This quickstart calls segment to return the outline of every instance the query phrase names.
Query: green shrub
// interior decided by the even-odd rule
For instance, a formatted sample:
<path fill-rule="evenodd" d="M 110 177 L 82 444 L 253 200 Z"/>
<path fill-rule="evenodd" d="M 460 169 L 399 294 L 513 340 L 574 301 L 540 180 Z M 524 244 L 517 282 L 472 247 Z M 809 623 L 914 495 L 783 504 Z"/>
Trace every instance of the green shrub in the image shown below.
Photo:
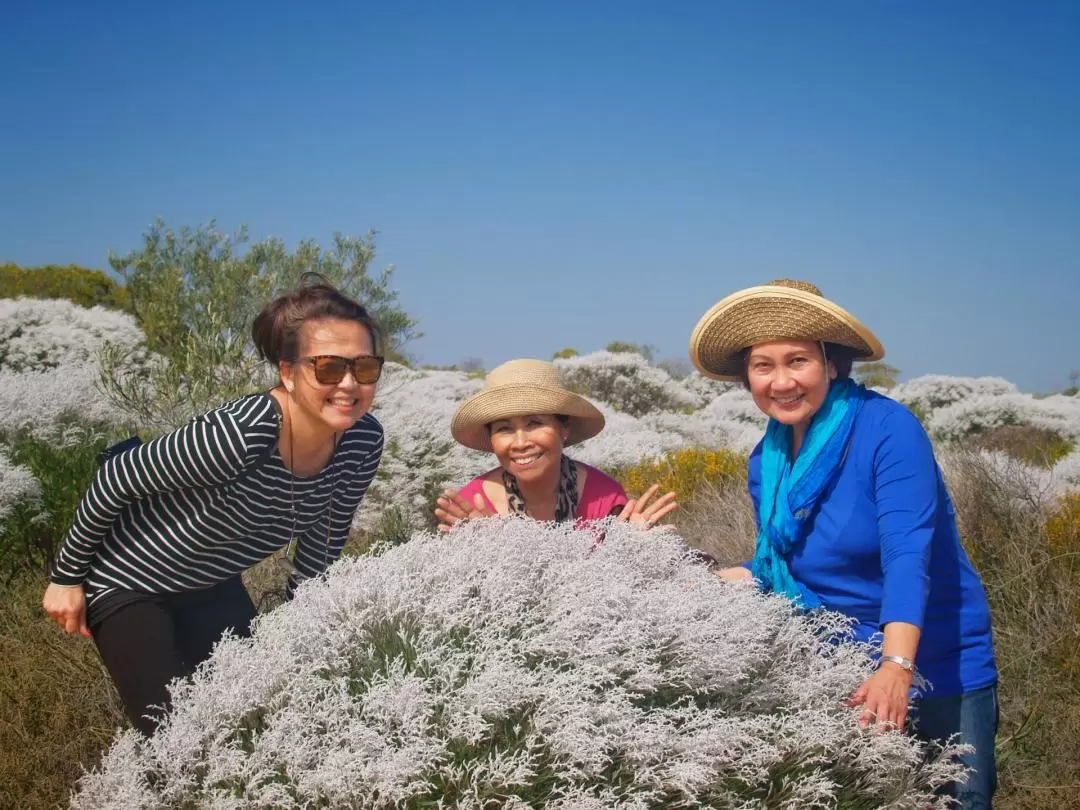
<path fill-rule="evenodd" d="M 637 344 L 624 341 L 611 341 L 605 348 L 606 351 L 613 353 L 628 353 L 639 354 L 651 363 L 655 355 L 655 347 L 648 344 Z"/>
<path fill-rule="evenodd" d="M 16 298 L 21 296 L 48 299 L 66 299 L 86 308 L 98 305 L 111 309 L 128 310 L 130 303 L 127 289 L 104 272 L 75 266 L 46 265 L 34 268 L 22 268 L 14 264 L 0 265 L 0 298 Z"/>
<path fill-rule="evenodd" d="M 35 508 L 17 507 L 5 520 L 0 538 L 0 580 L 8 580 L 21 572 L 32 571 L 46 575 L 77 508 L 97 469 L 97 456 L 112 438 L 98 427 L 69 424 L 59 430 L 58 439 L 51 441 L 23 435 L 8 438 L 7 444 L 9 456 L 14 462 L 28 467 L 39 483 L 41 493 L 39 505 Z"/>
<path fill-rule="evenodd" d="M 175 232 L 159 221 L 144 236 L 142 246 L 125 255 L 110 257 L 111 267 L 125 279 L 136 319 L 146 338 L 147 348 L 162 360 L 146 373 L 126 374 L 129 358 L 125 352 L 106 351 L 101 358 L 103 392 L 113 403 L 145 425 L 169 429 L 223 402 L 264 387 L 269 379 L 265 365 L 256 357 L 249 333 L 254 319 L 268 301 L 295 286 L 306 272 L 315 272 L 366 306 L 380 324 L 383 351 L 395 356 L 408 341 L 418 336 L 416 322 L 399 307 L 396 293 L 390 286 L 391 268 L 374 275 L 368 271 L 375 254 L 373 233 L 359 239 L 335 234 L 331 249 L 324 251 L 312 241 L 304 240 L 291 252 L 279 238 L 248 245 L 246 229 L 231 237 L 209 226 Z"/>

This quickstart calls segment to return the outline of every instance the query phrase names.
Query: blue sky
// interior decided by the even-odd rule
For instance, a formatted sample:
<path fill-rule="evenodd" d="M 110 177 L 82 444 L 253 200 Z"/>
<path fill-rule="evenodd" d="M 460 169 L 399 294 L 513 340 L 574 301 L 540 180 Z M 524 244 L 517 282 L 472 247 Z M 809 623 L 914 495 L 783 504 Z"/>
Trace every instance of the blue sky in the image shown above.
<path fill-rule="evenodd" d="M 661 358 L 686 358 L 687 337 L 700 315 L 724 294 L 778 277 L 808 278 L 874 329 L 905 378 L 925 373 L 1004 376 L 1027 390 L 1059 389 L 1080 360 L 1080 3 L 921 2 L 610 2 L 249 4 L 24 3 L 5 11 L 0 44 L 0 261 L 107 266 L 108 252 L 132 249 L 156 216 L 177 227 L 215 220 L 226 231 L 246 222 L 255 240 L 274 234 L 287 242 L 379 230 L 377 269 L 393 263 L 402 305 L 420 320 L 425 337 L 408 348 L 422 361 L 443 364 L 477 356 L 490 366 L 516 356 L 546 357 L 568 345 L 587 352 L 616 339 L 655 345 Z"/>

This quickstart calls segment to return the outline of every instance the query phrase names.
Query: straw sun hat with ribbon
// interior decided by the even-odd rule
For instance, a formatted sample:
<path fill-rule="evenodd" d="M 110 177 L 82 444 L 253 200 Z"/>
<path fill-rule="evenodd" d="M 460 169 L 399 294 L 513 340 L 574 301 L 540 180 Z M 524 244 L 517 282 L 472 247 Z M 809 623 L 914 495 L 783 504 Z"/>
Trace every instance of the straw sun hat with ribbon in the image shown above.
<path fill-rule="evenodd" d="M 806 340 L 837 344 L 853 349 L 857 360 L 881 360 L 885 350 L 872 332 L 850 313 L 824 297 L 819 289 L 810 282 L 782 279 L 739 291 L 718 302 L 700 320 L 690 336 L 689 350 L 692 362 L 703 375 L 720 380 L 736 381 L 741 379 L 742 371 L 740 352 L 748 347 L 772 340 Z"/>
<path fill-rule="evenodd" d="M 536 414 L 564 415 L 569 417 L 568 427 L 569 435 L 564 445 L 572 445 L 597 435 L 604 427 L 605 419 L 602 413 L 584 398 L 564 388 L 557 371 L 552 363 L 533 359 L 519 359 L 506 362 L 489 372 L 482 389 L 459 406 L 452 420 L 451 432 L 455 440 L 469 448 L 490 452 L 492 448 L 488 425 L 497 420 Z"/>

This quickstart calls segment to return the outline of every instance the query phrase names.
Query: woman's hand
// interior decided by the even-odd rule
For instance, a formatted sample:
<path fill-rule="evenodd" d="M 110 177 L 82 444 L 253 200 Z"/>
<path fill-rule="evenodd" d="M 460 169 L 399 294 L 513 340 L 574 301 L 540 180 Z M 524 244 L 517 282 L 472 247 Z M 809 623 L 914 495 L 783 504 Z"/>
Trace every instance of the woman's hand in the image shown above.
<path fill-rule="evenodd" d="M 69 587 L 50 583 L 46 590 L 43 599 L 43 608 L 54 621 L 68 633 L 79 633 L 89 638 L 91 634 L 86 622 L 86 600 L 83 586 Z"/>
<path fill-rule="evenodd" d="M 617 517 L 618 521 L 628 522 L 639 528 L 650 529 L 669 513 L 676 509 L 678 505 L 675 500 L 676 496 L 674 492 L 669 492 L 650 505 L 649 502 L 658 491 L 658 485 L 652 485 L 639 499 L 632 499 L 627 502 Z"/>
<path fill-rule="evenodd" d="M 716 571 L 716 575 L 725 580 L 737 582 L 751 582 L 753 578 L 752 573 L 748 568 L 741 566 L 736 566 L 721 569 Z"/>
<path fill-rule="evenodd" d="M 474 496 L 474 500 L 471 505 L 459 492 L 444 489 L 444 494 L 437 499 L 437 505 L 434 511 L 439 522 L 438 527 L 440 531 L 448 532 L 455 525 L 461 521 L 473 518 L 492 517 L 493 513 L 487 508 L 482 494 L 478 492 Z"/>
<path fill-rule="evenodd" d="M 862 705 L 864 709 L 859 718 L 860 727 L 867 728 L 875 724 L 883 730 L 903 730 L 907 718 L 909 702 L 909 694 L 913 678 L 911 672 L 890 661 L 881 663 L 880 668 L 855 691 L 849 701 L 849 705 L 854 706 Z"/>

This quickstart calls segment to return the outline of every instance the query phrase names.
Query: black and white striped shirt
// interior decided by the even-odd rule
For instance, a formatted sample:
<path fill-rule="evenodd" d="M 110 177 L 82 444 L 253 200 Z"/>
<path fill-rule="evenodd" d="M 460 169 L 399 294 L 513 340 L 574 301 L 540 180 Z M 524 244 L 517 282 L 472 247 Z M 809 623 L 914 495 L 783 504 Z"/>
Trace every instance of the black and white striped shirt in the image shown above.
<path fill-rule="evenodd" d="M 55 562 L 52 580 L 60 585 L 85 585 L 89 605 L 116 590 L 163 593 L 206 588 L 245 570 L 297 538 L 294 565 L 304 577 L 319 574 L 341 554 L 355 513 L 379 466 L 384 440 L 382 425 L 369 413 L 344 432 L 330 461 L 316 476 L 296 477 L 284 466 L 277 444 L 282 421 L 279 405 L 269 393 L 244 396 L 201 415 L 179 429 L 112 458 L 103 464 L 82 500 Z"/>

